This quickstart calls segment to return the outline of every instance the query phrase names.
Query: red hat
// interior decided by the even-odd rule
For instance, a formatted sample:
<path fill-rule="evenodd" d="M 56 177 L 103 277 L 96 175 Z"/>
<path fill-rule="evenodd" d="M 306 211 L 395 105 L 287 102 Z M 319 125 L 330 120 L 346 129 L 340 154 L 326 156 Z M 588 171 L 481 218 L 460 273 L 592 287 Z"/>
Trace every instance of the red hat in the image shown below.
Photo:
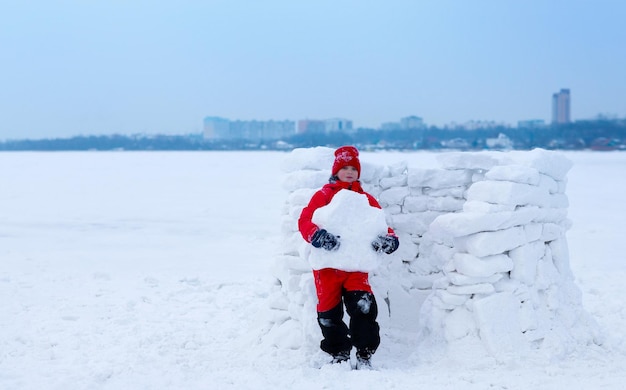
<path fill-rule="evenodd" d="M 352 166 L 356 168 L 359 176 L 360 177 L 361 166 L 358 158 L 359 152 L 355 147 L 351 146 L 343 146 L 334 151 L 335 157 L 332 169 L 332 175 L 336 176 L 339 170 L 346 166 Z"/>

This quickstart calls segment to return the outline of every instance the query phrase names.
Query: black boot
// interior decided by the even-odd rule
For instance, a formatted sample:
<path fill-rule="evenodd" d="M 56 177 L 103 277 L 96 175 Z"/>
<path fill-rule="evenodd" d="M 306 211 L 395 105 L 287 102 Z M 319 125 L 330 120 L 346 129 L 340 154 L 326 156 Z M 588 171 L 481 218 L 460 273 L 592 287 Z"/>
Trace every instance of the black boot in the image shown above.
<path fill-rule="evenodd" d="M 372 368 L 371 362 L 370 360 L 372 353 L 370 352 L 366 349 L 361 349 L 363 350 L 357 350 L 356 356 L 357 360 L 356 369 L 361 370 L 371 370 Z"/>
<path fill-rule="evenodd" d="M 348 351 L 344 351 L 336 354 L 333 354 L 333 358 L 331 362 L 334 364 L 339 364 L 350 361 L 350 352 Z"/>

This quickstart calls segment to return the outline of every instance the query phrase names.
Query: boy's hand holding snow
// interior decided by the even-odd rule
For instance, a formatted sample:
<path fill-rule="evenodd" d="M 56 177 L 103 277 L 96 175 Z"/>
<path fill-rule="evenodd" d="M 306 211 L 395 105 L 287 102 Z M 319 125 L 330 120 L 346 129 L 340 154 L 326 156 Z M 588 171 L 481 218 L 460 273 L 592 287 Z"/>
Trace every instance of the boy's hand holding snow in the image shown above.
<path fill-rule="evenodd" d="M 372 246 L 375 251 L 379 252 L 383 252 L 387 254 L 391 254 L 397 250 L 399 246 L 399 242 L 398 238 L 394 235 L 389 234 L 385 236 L 378 236 L 377 239 L 372 242 Z"/>
<path fill-rule="evenodd" d="M 322 248 L 329 251 L 338 249 L 340 245 L 339 236 L 335 236 L 324 229 L 321 229 L 316 231 L 311 240 L 312 245 L 317 248 Z"/>

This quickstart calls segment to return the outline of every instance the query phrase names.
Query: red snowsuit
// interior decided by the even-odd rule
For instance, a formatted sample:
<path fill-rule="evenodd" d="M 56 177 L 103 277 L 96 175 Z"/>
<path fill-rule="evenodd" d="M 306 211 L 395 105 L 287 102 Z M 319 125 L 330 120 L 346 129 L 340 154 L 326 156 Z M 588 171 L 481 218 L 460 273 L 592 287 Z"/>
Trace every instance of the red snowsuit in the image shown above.
<path fill-rule="evenodd" d="M 328 311 L 341 302 L 341 297 L 342 289 L 348 291 L 363 291 L 372 292 L 368 279 L 367 273 L 361 272 L 348 272 L 326 267 L 324 270 L 313 270 L 318 298 L 317 312 L 323 312 Z M 381 207 L 377 200 L 371 195 L 364 191 L 359 181 L 349 183 L 340 181 L 336 181 L 325 185 L 313 195 L 309 203 L 302 211 L 298 223 L 299 229 L 303 237 L 307 242 L 311 242 L 312 237 L 319 228 L 317 225 L 312 222 L 312 216 L 316 210 L 329 204 L 334 196 L 341 190 L 348 189 L 366 195 L 371 206 L 381 209 Z M 392 229 L 388 228 L 389 234 L 395 234 Z"/>
<path fill-rule="evenodd" d="M 313 270 L 318 300 L 317 308 L 318 316 L 318 323 L 322 332 L 323 338 L 320 343 L 320 348 L 335 357 L 339 356 L 348 357 L 352 346 L 357 347 L 357 357 L 368 359 L 376 350 L 380 343 L 379 326 L 376 320 L 378 312 L 377 303 L 368 280 L 368 274 L 364 272 L 348 272 L 332 268 L 325 268 L 317 270 Z M 313 236 L 318 229 L 317 225 L 312 222 L 313 213 L 319 208 L 328 205 L 336 194 L 342 190 L 352 190 L 366 195 L 372 207 L 381 208 L 379 204 L 374 197 L 363 191 L 359 181 L 349 182 L 336 181 L 328 184 L 314 194 L 309 203 L 302 211 L 298 223 L 301 234 L 307 242 L 311 242 Z M 343 309 L 344 303 L 350 318 L 350 328 L 343 321 Z M 394 234 L 392 229 L 388 228 L 389 234 Z"/>

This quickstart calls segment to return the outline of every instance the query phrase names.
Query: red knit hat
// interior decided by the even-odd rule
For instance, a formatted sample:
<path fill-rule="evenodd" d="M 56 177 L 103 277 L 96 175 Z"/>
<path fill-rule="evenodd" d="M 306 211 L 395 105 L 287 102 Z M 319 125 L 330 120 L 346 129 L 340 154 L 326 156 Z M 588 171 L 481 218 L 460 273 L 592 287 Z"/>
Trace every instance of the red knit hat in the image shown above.
<path fill-rule="evenodd" d="M 332 175 L 336 176 L 339 170 L 346 166 L 352 166 L 356 168 L 358 173 L 358 177 L 360 177 L 361 167 L 360 162 L 358 157 L 359 153 L 355 147 L 351 146 L 343 146 L 334 151 L 335 157 L 332 169 Z"/>

